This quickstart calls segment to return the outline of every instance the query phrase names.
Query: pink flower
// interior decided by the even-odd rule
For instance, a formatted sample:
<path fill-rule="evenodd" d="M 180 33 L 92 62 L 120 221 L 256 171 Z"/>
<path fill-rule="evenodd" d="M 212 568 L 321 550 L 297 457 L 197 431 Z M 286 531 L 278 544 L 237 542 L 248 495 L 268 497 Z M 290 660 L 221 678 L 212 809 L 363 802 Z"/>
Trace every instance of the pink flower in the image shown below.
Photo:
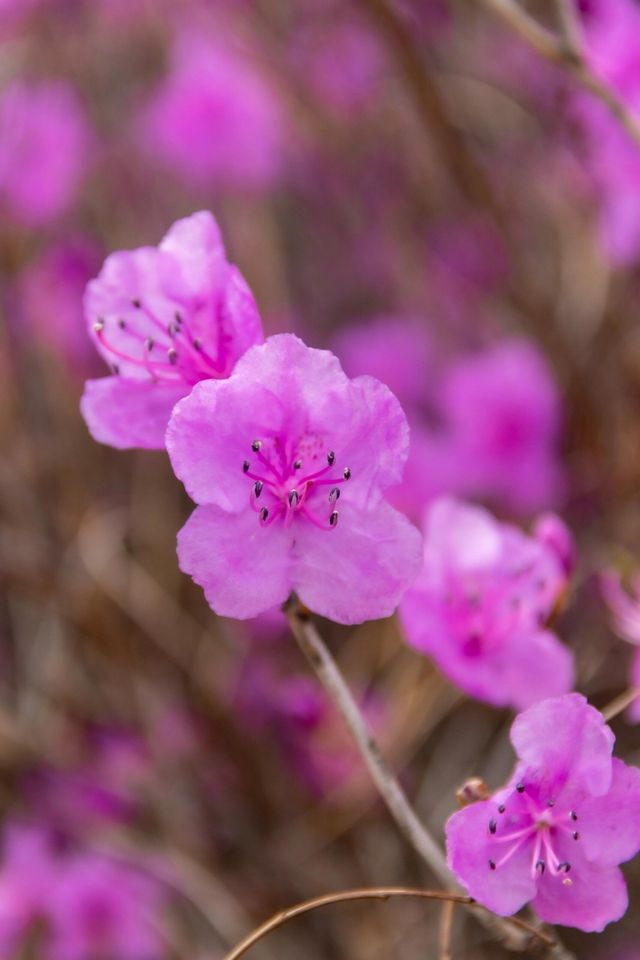
<path fill-rule="evenodd" d="M 574 693 L 539 703 L 517 717 L 511 728 L 511 740 L 519 760 L 510 782 L 488 800 L 472 804 L 451 816 L 446 826 L 449 865 L 471 896 L 499 915 L 512 915 L 529 901 L 541 919 L 587 931 L 599 931 L 623 915 L 627 907 L 627 888 L 618 864 L 632 858 L 640 847 L 640 771 L 612 757 L 614 737 L 600 713 L 588 705 L 584 697 Z"/>
<path fill-rule="evenodd" d="M 16 79 L 0 93 L 0 206 L 9 218 L 28 227 L 40 227 L 64 213 L 72 202 L 88 165 L 92 141 L 92 134 L 74 88 L 64 81 L 32 83 Z"/>
<path fill-rule="evenodd" d="M 619 637 L 636 647 L 631 667 L 630 683 L 632 687 L 640 687 L 640 574 L 636 574 L 631 581 L 629 592 L 624 588 L 621 575 L 613 571 L 607 571 L 600 576 L 601 591 L 611 613 L 613 628 Z M 628 709 L 627 718 L 634 723 L 640 722 L 640 698 L 637 698 Z"/>
<path fill-rule="evenodd" d="M 34 936 L 48 960 L 84 960 L 88 957 L 117 957 L 122 960 L 159 960 L 167 955 L 158 931 L 168 904 L 164 886 L 151 877 L 141 874 L 132 865 L 113 861 L 101 855 L 69 849 L 67 844 L 60 845 L 50 832 L 40 827 L 13 824 L 5 829 L 2 860 L 0 866 L 0 951 L 3 957 L 20 956 Z"/>
<path fill-rule="evenodd" d="M 570 691 L 573 681 L 573 663 L 571 653 L 545 625 L 567 582 L 566 572 L 555 550 L 510 525 L 499 523 L 486 511 L 443 496 L 426 511 L 424 531 L 425 542 L 423 571 L 415 584 L 406 594 L 399 608 L 409 644 L 434 658 L 444 673 L 468 694 L 497 706 L 512 705 L 521 709 L 545 697 Z"/>
<path fill-rule="evenodd" d="M 227 380 L 201 382 L 175 409 L 167 434 L 167 447 L 174 470 L 199 506 L 178 536 L 179 565 L 203 587 L 210 605 L 217 613 L 241 619 L 253 617 L 285 601 L 293 590 L 311 610 L 343 624 L 391 615 L 419 567 L 420 539 L 418 532 L 383 499 L 385 489 L 400 480 L 408 449 L 408 425 L 398 401 L 382 383 L 366 376 L 349 381 L 332 353 L 306 347 L 296 336 L 283 333 L 248 351 Z"/>
<path fill-rule="evenodd" d="M 511 340 L 459 361 L 451 369 L 443 387 L 442 407 L 458 450 L 459 460 L 467 464 L 463 481 L 467 495 L 496 499 L 519 511 L 527 511 L 547 507 L 559 497 L 563 484 L 557 448 L 562 412 L 559 392 L 544 358 L 533 345 L 525 341 Z"/>
<path fill-rule="evenodd" d="M 249 347 L 262 340 L 261 320 L 250 290 L 237 268 L 227 262 L 218 226 L 209 212 L 199 212 L 174 224 L 157 248 L 145 247 L 109 255 L 98 278 L 88 285 L 85 301 L 85 315 L 98 351 L 112 367 L 113 376 L 87 382 L 80 408 L 95 440 L 120 448 L 139 447 L 161 450 L 169 417 L 175 403 L 190 392 L 194 384 L 203 379 L 228 377 L 236 362 Z"/>
<path fill-rule="evenodd" d="M 136 123 L 136 135 L 142 149 L 153 163 L 157 161 L 196 189 L 215 185 L 224 187 L 259 188 L 270 185 L 279 174 L 282 163 L 284 121 L 276 94 L 260 71 L 255 52 L 233 48 L 233 44 L 185 29 L 175 40 L 171 57 L 171 69 Z"/>
<path fill-rule="evenodd" d="M 101 258 L 95 245 L 84 236 L 75 236 L 46 248 L 39 257 L 27 265 L 18 279 L 18 295 L 29 333 L 60 357 L 74 373 L 86 376 L 87 372 L 95 368 L 96 360 L 92 346 L 87 337 L 82 311 L 82 296 L 87 283 L 96 272 Z"/>

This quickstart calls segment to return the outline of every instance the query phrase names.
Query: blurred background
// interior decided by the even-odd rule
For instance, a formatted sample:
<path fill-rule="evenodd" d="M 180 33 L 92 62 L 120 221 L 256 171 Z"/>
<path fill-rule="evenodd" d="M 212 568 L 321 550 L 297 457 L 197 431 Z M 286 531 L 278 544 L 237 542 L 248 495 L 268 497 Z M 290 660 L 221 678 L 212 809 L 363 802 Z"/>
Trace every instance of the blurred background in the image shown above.
<path fill-rule="evenodd" d="M 175 218 L 209 208 L 220 222 L 229 253 L 255 291 L 267 334 L 292 329 L 310 345 L 335 349 L 349 374 L 373 373 L 397 392 L 412 425 L 412 452 L 405 482 L 393 498 L 416 522 L 430 499 L 445 492 L 470 499 L 527 528 L 541 511 L 557 509 L 578 538 L 579 564 L 573 590 L 555 629 L 576 655 L 579 689 L 601 707 L 629 685 L 630 647 L 616 638 L 594 577 L 612 563 L 633 569 L 640 535 L 640 150 L 607 109 L 563 70 L 544 61 L 477 0 L 0 0 L 0 846 L 0 957 L 10 960 L 214 960 L 277 908 L 350 886 L 434 884 L 381 806 L 342 727 L 276 612 L 247 624 L 216 619 L 198 588 L 177 570 L 175 535 L 192 508 L 164 453 L 114 451 L 91 440 L 77 408 L 85 378 L 107 372 L 89 340 L 81 307 L 84 288 L 110 251 L 158 243 Z M 467 699 L 404 641 L 392 620 L 351 629 L 321 625 L 386 752 L 424 820 L 439 839 L 459 786 L 473 775 L 499 786 L 513 763 L 507 733 L 513 715 Z M 253 949 L 255 959 L 387 960 L 437 957 L 440 909 L 423 902 L 344 904 L 295 921 Z M 603 71 L 629 109 L 640 108 L 640 9 L 633 0 L 575 4 L 592 62 Z M 640 865 L 625 867 L 635 908 L 598 938 L 567 931 L 565 940 L 582 957 L 638 957 Z M 502 957 L 485 931 L 460 912 L 455 915 L 453 957 Z M 622 715 L 614 721 L 619 756 L 640 762 L 639 730 Z M 557 3 L 528 5 L 549 30 L 558 30 Z M 632 26 L 618 33 L 606 19 L 614 7 Z"/>

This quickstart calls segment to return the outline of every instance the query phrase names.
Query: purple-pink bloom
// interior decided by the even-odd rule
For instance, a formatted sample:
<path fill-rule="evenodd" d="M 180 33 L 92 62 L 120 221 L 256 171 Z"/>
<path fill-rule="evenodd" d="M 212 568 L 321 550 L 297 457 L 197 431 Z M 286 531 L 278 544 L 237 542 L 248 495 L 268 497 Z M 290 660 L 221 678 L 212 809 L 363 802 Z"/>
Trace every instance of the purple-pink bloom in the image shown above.
<path fill-rule="evenodd" d="M 64 81 L 33 82 L 15 80 L 0 93 L 0 210 L 11 220 L 31 228 L 40 227 L 64 213 L 72 202 L 89 163 L 93 141 L 93 135 L 75 89 Z"/>
<path fill-rule="evenodd" d="M 178 536 L 180 568 L 201 585 L 212 608 L 219 614 L 243 619 L 255 616 L 285 601 L 293 590 L 310 609 L 340 623 L 354 623 L 390 615 L 418 571 L 420 562 L 420 537 L 416 529 L 384 500 L 385 490 L 400 480 L 409 447 L 408 424 L 398 401 L 385 385 L 370 377 L 347 378 L 333 353 L 309 348 L 293 334 L 281 334 L 248 351 L 228 379 L 202 382 L 175 408 L 167 433 L 167 447 L 174 470 L 198 506 Z"/>
<path fill-rule="evenodd" d="M 175 222 L 158 247 L 145 247 L 109 255 L 98 278 L 88 284 L 84 305 L 86 320 L 97 349 L 111 367 L 112 376 L 87 382 L 80 409 L 95 440 L 120 448 L 163 449 L 166 426 L 175 403 L 190 392 L 194 384 L 203 379 L 228 377 L 237 361 L 248 348 L 262 340 L 261 320 L 253 296 L 239 270 L 228 262 L 219 229 L 211 213 L 203 211 Z"/>
<path fill-rule="evenodd" d="M 513 705 L 520 710 L 543 698 L 567 692 L 573 686 L 573 656 L 546 624 L 567 585 L 567 573 L 556 551 L 513 526 L 498 522 L 488 511 L 445 496 L 433 502 L 426 511 L 424 529 L 424 562 L 421 574 L 405 596 L 399 609 L 409 645 L 433 657 L 445 675 L 471 696 L 498 706 Z"/>
<path fill-rule="evenodd" d="M 510 738 L 519 760 L 510 781 L 488 800 L 473 804 L 452 815 L 446 825 L 448 862 L 456 877 L 476 900 L 499 915 L 512 915 L 529 901 L 542 921 L 600 932 L 608 923 L 622 918 L 628 903 L 625 880 L 617 865 L 632 858 L 640 848 L 640 770 L 612 757 L 614 736 L 601 715 L 579 694 L 574 693 L 538 703 L 514 719 Z"/>
<path fill-rule="evenodd" d="M 262 188 L 271 185 L 280 173 L 283 159 L 284 119 L 276 93 L 260 70 L 255 51 L 243 49 L 193 30 L 183 30 L 173 43 L 170 71 L 141 113 L 136 123 L 136 136 L 142 150 L 152 162 L 159 163 L 195 188 L 211 187 Z"/>
<path fill-rule="evenodd" d="M 534 345 L 523 340 L 506 340 L 489 349 L 462 359 L 452 366 L 443 386 L 442 406 L 461 462 L 466 464 L 463 482 L 467 495 L 497 499 L 519 511 L 529 511 L 547 507 L 557 500 L 563 486 L 563 478 L 559 463 L 558 442 L 562 417 L 562 407 L 559 392 L 548 365 Z"/>

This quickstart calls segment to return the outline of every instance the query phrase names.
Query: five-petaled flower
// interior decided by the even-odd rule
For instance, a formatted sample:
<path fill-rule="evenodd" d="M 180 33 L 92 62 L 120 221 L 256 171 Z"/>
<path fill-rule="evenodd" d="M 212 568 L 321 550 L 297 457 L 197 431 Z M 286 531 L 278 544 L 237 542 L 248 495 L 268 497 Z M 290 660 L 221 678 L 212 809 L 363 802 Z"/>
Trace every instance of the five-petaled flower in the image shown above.
<path fill-rule="evenodd" d="M 444 673 L 470 695 L 498 706 L 513 705 L 520 710 L 543 698 L 568 692 L 573 686 L 573 660 L 570 652 L 548 628 L 547 623 L 564 592 L 572 560 L 570 535 L 558 517 L 545 516 L 539 524 L 536 537 L 529 537 L 514 526 L 498 522 L 488 511 L 445 496 L 432 503 L 425 514 L 425 543 L 423 571 L 402 601 L 400 611 L 409 644 L 434 658 Z"/>
<path fill-rule="evenodd" d="M 95 440 L 120 448 L 138 447 L 161 450 L 169 417 L 176 402 L 189 393 L 194 384 L 204 379 L 227 377 L 242 354 L 251 346 L 262 341 L 261 321 L 253 296 L 238 269 L 227 262 L 220 232 L 212 214 L 202 211 L 175 223 L 157 248 L 149 247 L 115 253 L 108 257 L 98 278 L 89 283 L 85 299 L 85 313 L 92 336 L 101 355 L 111 366 L 113 376 L 87 382 L 80 408 Z"/>
<path fill-rule="evenodd" d="M 167 433 L 167 447 L 174 470 L 199 505 L 178 536 L 180 567 L 204 588 L 208 601 L 217 613 L 242 619 L 252 617 L 285 601 L 293 590 L 311 610 L 344 624 L 390 615 L 419 569 L 421 539 L 417 530 L 382 498 L 387 487 L 399 482 L 408 450 L 408 426 L 400 405 L 389 389 L 372 377 L 347 378 L 333 353 L 309 348 L 292 334 L 281 334 L 246 352 L 228 379 L 201 382 L 175 407 Z"/>
<path fill-rule="evenodd" d="M 581 695 L 574 693 L 538 703 L 517 717 L 511 728 L 511 740 L 519 760 L 510 781 L 490 799 L 470 805 L 451 816 L 446 826 L 449 866 L 475 899 L 499 915 L 511 915 L 530 901 L 542 920 L 596 932 L 623 915 L 627 906 L 626 885 L 618 864 L 632 858 L 640 848 L 640 771 L 611 756 L 615 737 L 601 715 Z"/>

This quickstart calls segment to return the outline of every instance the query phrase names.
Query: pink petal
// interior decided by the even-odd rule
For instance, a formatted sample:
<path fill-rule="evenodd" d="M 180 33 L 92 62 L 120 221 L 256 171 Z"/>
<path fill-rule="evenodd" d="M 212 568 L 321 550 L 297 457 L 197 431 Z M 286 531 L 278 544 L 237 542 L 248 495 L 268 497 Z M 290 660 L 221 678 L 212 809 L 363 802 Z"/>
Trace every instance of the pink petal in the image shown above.
<path fill-rule="evenodd" d="M 538 891 L 532 905 L 539 917 L 548 923 L 569 926 L 588 932 L 601 932 L 608 923 L 621 919 L 629 904 L 624 876 L 617 867 L 603 867 L 590 864 L 572 849 L 570 858 L 571 872 L 564 877 L 553 877 L 548 870 L 538 882 Z M 562 880 L 572 880 L 570 885 Z"/>
<path fill-rule="evenodd" d="M 279 521 L 266 528 L 261 526 L 257 514 L 248 507 L 239 513 L 229 513 L 217 506 L 207 505 L 196 509 L 179 533 L 177 545 L 180 569 L 191 576 L 201 586 L 212 609 L 220 615 L 242 619 L 254 617 L 284 602 L 291 592 L 291 561 L 292 531 Z"/>
<path fill-rule="evenodd" d="M 136 448 L 163 449 L 165 444 L 165 432 L 173 408 L 189 389 L 187 384 L 168 385 L 146 381 L 130 380 L 120 376 L 110 376 L 86 382 L 84 393 L 80 405 L 82 414 L 94 440 L 121 449 Z"/>
<path fill-rule="evenodd" d="M 588 798 L 580 802 L 579 813 L 580 836 L 585 855 L 589 860 L 601 865 L 616 865 L 633 857 L 640 849 L 640 769 L 626 765 L 623 761 L 613 758 L 613 776 L 610 790 L 605 796 Z"/>
<path fill-rule="evenodd" d="M 573 654 L 551 631 L 540 631 L 516 638 L 505 653 L 503 674 L 500 682 L 509 693 L 509 700 L 517 709 L 522 710 L 545 698 L 553 697 L 568 693 L 573 687 L 575 675 Z"/>
<path fill-rule="evenodd" d="M 370 511 L 360 511 L 350 502 L 345 504 L 336 527 L 325 532 L 307 523 L 300 523 L 295 528 L 295 563 L 293 567 L 293 586 L 303 603 L 316 612 L 336 622 L 350 624 L 390 616 L 418 572 L 421 560 L 421 536 L 404 516 L 386 503 L 382 503 Z"/>
<path fill-rule="evenodd" d="M 569 779 L 576 781 L 593 796 L 605 794 L 610 786 L 612 774 L 612 755 L 614 736 L 599 712 L 589 705 L 583 695 L 572 693 L 559 697 L 543 701 L 530 708 L 516 718 L 511 729 L 511 739 L 518 757 L 529 766 L 545 770 L 548 776 L 555 778 L 562 784 Z"/>
<path fill-rule="evenodd" d="M 198 293 L 206 295 L 213 288 L 217 274 L 225 265 L 225 251 L 220 231 L 215 219 L 209 211 L 200 211 L 174 223 L 159 245 L 160 249 L 174 255 L 180 264 L 182 276 L 186 287 L 194 294 Z"/>
<path fill-rule="evenodd" d="M 457 878 L 473 898 L 500 916 L 510 915 L 516 912 L 536 894 L 536 881 L 531 875 L 533 840 L 529 840 L 506 862 L 494 870 L 490 869 L 489 859 L 498 864 L 508 851 L 508 846 L 495 840 L 489 832 L 489 822 L 496 817 L 496 803 L 491 800 L 473 804 L 452 815 L 446 825 L 448 863 Z"/>

